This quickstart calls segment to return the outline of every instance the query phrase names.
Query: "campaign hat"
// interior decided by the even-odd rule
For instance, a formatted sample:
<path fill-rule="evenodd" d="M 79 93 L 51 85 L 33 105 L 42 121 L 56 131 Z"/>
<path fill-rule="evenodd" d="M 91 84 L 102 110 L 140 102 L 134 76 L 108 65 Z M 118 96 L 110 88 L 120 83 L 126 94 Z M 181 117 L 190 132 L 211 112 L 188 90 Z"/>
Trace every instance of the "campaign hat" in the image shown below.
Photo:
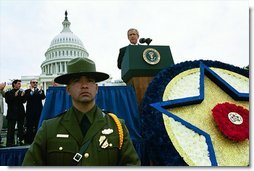
<path fill-rule="evenodd" d="M 63 75 L 59 76 L 54 79 L 54 82 L 61 84 L 69 84 L 69 83 L 71 79 L 83 76 L 88 76 L 86 77 L 92 78 L 97 82 L 103 81 L 109 78 L 109 75 L 105 73 L 96 71 L 96 67 L 94 61 L 84 57 L 80 57 L 70 60 L 67 64 L 67 73 Z"/>

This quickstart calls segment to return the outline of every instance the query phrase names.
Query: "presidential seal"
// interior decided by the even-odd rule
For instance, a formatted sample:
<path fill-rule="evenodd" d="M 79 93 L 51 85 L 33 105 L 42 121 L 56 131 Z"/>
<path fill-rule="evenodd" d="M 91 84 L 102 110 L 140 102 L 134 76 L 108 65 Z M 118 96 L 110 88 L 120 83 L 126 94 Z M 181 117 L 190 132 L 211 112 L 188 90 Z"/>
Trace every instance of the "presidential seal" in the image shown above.
<path fill-rule="evenodd" d="M 149 64 L 154 65 L 158 63 L 159 63 L 160 59 L 160 54 L 156 49 L 152 48 L 148 48 L 144 50 L 143 53 L 143 59 Z"/>

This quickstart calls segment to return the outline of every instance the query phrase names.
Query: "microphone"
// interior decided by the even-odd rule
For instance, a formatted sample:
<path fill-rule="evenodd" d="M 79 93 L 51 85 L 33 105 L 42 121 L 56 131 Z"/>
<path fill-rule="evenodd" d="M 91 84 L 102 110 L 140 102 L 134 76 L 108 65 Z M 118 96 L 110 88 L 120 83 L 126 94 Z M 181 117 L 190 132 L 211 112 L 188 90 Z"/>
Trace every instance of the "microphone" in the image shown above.
<path fill-rule="evenodd" d="M 147 45 L 149 45 L 152 41 L 152 39 L 148 38 L 146 40 Z"/>
<path fill-rule="evenodd" d="M 148 46 L 152 41 L 152 39 L 148 38 L 140 38 L 139 41 L 139 43 L 144 44 L 142 43 L 146 43 Z"/>
<path fill-rule="evenodd" d="M 146 39 L 144 38 L 140 38 L 139 41 L 139 43 L 143 44 L 144 42 L 145 44 Z"/>

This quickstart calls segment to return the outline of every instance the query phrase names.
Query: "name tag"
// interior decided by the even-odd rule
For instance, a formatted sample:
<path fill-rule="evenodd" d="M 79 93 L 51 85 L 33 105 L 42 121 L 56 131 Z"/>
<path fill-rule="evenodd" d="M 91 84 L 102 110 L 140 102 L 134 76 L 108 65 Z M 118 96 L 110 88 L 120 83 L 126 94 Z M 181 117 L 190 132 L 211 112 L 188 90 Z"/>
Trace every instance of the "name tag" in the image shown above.
<path fill-rule="evenodd" d="M 56 137 L 63 138 L 68 138 L 69 136 L 69 134 L 57 134 Z"/>

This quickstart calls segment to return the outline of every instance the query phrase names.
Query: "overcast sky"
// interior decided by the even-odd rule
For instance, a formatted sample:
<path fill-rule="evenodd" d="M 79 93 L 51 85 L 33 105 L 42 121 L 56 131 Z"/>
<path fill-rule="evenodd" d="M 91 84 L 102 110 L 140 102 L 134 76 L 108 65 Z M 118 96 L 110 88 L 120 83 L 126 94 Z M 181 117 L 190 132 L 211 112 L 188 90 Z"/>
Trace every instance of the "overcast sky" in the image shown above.
<path fill-rule="evenodd" d="M 0 0 L 0 82 L 9 81 L 8 79 L 21 78 L 21 76 L 40 75 L 41 71 L 40 65 L 45 59 L 44 55 L 54 37 L 62 31 L 65 10 L 68 10 L 68 18 L 71 23 L 70 30 L 80 38 L 89 54 L 89 58 L 95 61 L 98 71 L 106 72 L 116 79 L 121 78 L 121 73 L 117 66 L 117 59 L 120 47 L 128 45 L 127 30 L 133 27 L 138 29 L 140 33 L 140 37 L 149 37 L 153 39 L 151 45 L 166 45 L 170 46 L 174 61 L 177 63 L 189 60 L 203 59 L 216 60 L 242 67 L 249 65 L 249 4 L 248 0 L 161 0 L 130 0 L 126 1 L 108 0 L 85 0 L 81 1 L 75 0 L 66 1 L 62 0 L 49 1 L 27 0 Z"/>

